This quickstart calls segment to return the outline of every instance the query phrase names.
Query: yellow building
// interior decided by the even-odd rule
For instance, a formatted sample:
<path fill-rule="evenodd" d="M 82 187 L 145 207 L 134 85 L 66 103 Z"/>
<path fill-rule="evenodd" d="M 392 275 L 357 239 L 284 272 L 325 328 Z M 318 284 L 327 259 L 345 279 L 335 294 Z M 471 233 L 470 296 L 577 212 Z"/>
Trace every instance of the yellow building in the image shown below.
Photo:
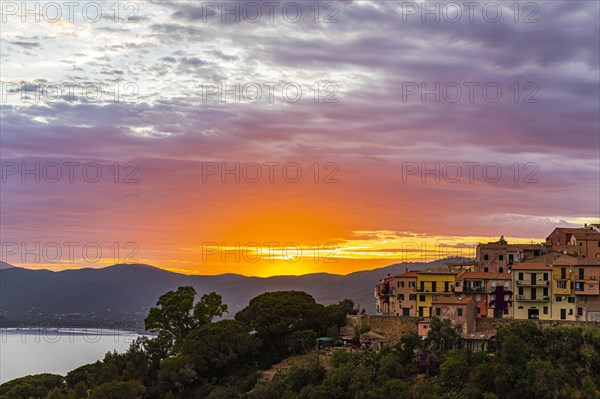
<path fill-rule="evenodd" d="M 543 263 L 535 263 L 518 263 L 513 266 L 512 271 L 513 295 L 513 315 L 514 319 L 531 319 L 552 320 L 552 304 L 551 297 L 553 294 L 551 281 L 553 277 L 553 268 Z"/>
<path fill-rule="evenodd" d="M 576 320 L 576 310 L 575 281 L 575 270 L 572 264 L 572 260 L 566 256 L 558 256 L 552 264 L 553 273 L 552 282 L 552 320 Z"/>
<path fill-rule="evenodd" d="M 471 271 L 473 268 L 472 266 L 452 265 L 429 269 L 417 272 L 417 285 L 416 289 L 417 301 L 417 316 L 422 317 L 432 317 L 432 301 L 439 297 L 450 296 L 454 296 L 455 281 L 458 276 L 467 271 Z"/>

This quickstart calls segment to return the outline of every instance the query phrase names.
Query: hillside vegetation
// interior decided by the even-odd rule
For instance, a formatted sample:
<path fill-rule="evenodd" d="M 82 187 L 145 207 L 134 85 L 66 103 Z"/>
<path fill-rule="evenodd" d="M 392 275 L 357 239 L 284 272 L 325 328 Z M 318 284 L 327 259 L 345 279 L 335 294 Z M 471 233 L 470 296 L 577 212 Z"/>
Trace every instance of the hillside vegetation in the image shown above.
<path fill-rule="evenodd" d="M 345 324 L 346 314 L 354 308 L 350 299 L 328 306 L 319 304 L 309 295 L 300 291 L 284 291 L 265 293 L 256 297 L 232 319 L 213 321 L 227 312 L 228 308 L 217 293 L 204 294 L 196 303 L 194 288 L 186 286 L 162 295 L 145 320 L 146 327 L 159 333 L 156 338 L 139 338 L 124 354 L 108 353 L 103 360 L 77 368 L 64 376 L 44 374 L 15 379 L 0 386 L 0 399 L 201 399 L 239 398 L 252 399 L 379 399 L 383 398 L 406 399 L 462 398 L 469 399 L 600 399 L 600 329 L 553 327 L 542 329 L 532 322 L 514 321 L 497 332 L 497 353 L 474 352 L 460 346 L 460 338 L 448 320 L 432 319 L 430 335 L 424 340 L 415 335 L 405 335 L 399 342 L 380 351 L 337 349 L 329 356 L 315 354 L 314 347 L 317 336 L 333 336 Z M 288 365 L 265 372 L 278 363 Z"/>

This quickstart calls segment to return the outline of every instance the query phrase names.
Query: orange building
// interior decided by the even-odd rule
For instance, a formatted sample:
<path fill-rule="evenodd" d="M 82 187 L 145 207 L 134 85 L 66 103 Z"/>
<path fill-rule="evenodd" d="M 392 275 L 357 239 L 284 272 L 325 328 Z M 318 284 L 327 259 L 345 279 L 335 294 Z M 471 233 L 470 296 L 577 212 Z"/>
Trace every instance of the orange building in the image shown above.
<path fill-rule="evenodd" d="M 433 300 L 432 304 L 433 312 L 433 316 L 443 318 L 451 319 L 459 334 L 469 334 L 475 332 L 476 310 L 477 306 L 475 302 L 472 298 L 464 296 L 458 296 L 456 297 L 439 297 Z"/>
<path fill-rule="evenodd" d="M 550 244 L 508 244 L 502 235 L 498 241 L 485 244 L 478 244 L 476 252 L 476 258 L 478 267 L 478 271 L 482 272 L 497 273 L 507 273 L 511 270 L 512 266 L 516 263 L 522 262 L 530 258 L 542 255 L 551 251 L 552 247 Z"/>
<path fill-rule="evenodd" d="M 552 245 L 554 250 L 574 255 L 579 257 L 596 259 L 600 258 L 600 225 L 596 224 L 586 225 L 582 228 L 566 228 L 558 227 L 547 237 L 546 242 Z"/>
<path fill-rule="evenodd" d="M 577 319 L 585 321 L 600 321 L 600 261 L 596 259 L 580 259 L 578 263 L 574 268 L 575 290 L 576 299 Z"/>

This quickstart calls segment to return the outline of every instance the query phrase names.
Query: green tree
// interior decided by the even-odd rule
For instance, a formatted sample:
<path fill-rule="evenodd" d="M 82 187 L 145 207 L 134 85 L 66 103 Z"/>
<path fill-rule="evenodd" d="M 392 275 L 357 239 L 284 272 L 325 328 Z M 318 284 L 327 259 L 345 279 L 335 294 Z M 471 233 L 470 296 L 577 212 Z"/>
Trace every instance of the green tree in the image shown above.
<path fill-rule="evenodd" d="M 90 399 L 140 399 L 145 391 L 145 387 L 138 381 L 133 380 L 129 381 L 113 381 L 105 383 L 94 388 L 91 392 Z"/>
<path fill-rule="evenodd" d="M 185 286 L 179 287 L 177 291 L 170 291 L 160 297 L 157 303 L 157 307 L 151 308 L 145 322 L 146 329 L 150 331 L 157 331 L 161 336 L 166 337 L 166 341 L 178 346 L 190 332 L 210 322 L 216 317 L 222 316 L 227 310 L 227 305 L 223 304 L 221 296 L 213 292 L 203 295 L 198 303 L 194 304 L 196 292 L 192 286 Z"/>
<path fill-rule="evenodd" d="M 317 336 L 313 330 L 304 330 L 300 331 L 295 331 L 288 336 L 287 343 L 288 350 L 292 353 L 300 354 L 308 352 L 310 350 L 315 348 Z"/>
<path fill-rule="evenodd" d="M 324 314 L 324 306 L 316 303 L 313 297 L 306 293 L 298 291 L 280 291 L 262 294 L 251 300 L 248 306 L 236 314 L 235 319 L 245 324 L 249 329 L 254 331 L 263 344 L 263 349 L 268 363 L 279 360 L 289 354 L 288 339 L 295 331 L 313 330 L 319 335 L 325 333 L 323 320 Z"/>
<path fill-rule="evenodd" d="M 453 325 L 451 319 L 441 319 L 433 316 L 430 323 L 430 328 L 426 340 L 426 344 L 431 347 L 434 351 L 439 353 L 448 351 L 453 348 L 457 347 L 460 341 L 460 337 L 456 329 Z"/>
<path fill-rule="evenodd" d="M 1 385 L 0 386 L 0 399 L 19 399 L 44 398 L 55 388 L 62 388 L 64 385 L 64 379 L 61 375 L 47 374 L 48 373 L 28 376 L 12 380 Z"/>
<path fill-rule="evenodd" d="M 259 340 L 247 331 L 242 324 L 234 320 L 222 320 L 218 322 L 207 324 L 193 331 L 188 337 L 182 347 L 182 354 L 189 357 L 198 375 L 209 378 L 221 377 L 240 368 L 245 364 L 251 362 L 260 344 Z"/>
<path fill-rule="evenodd" d="M 80 380 L 76 385 L 69 393 L 67 396 L 68 399 L 83 399 L 88 397 L 88 388 L 84 382 Z"/>
<path fill-rule="evenodd" d="M 50 391 L 46 397 L 46 399 L 65 399 L 65 397 L 62 392 L 60 388 L 55 387 Z"/>

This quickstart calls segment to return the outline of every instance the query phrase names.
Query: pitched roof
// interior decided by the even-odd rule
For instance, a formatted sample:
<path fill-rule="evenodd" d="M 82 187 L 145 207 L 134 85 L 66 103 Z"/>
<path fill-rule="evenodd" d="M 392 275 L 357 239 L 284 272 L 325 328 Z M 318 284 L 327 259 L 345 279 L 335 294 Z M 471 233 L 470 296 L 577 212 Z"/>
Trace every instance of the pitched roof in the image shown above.
<path fill-rule="evenodd" d="M 542 250 L 551 248 L 551 244 L 539 243 L 537 244 L 508 244 L 507 247 L 507 251 L 514 251 L 535 250 Z"/>
<path fill-rule="evenodd" d="M 523 262 L 521 263 L 516 263 L 512 268 L 513 272 L 515 270 L 548 270 L 551 268 L 544 263 L 535 263 Z"/>
<path fill-rule="evenodd" d="M 467 272 L 456 278 L 459 279 L 501 279 L 510 280 L 512 276 L 508 273 L 502 273 L 482 272 Z"/>
<path fill-rule="evenodd" d="M 406 277 L 416 278 L 418 277 L 417 273 L 416 273 L 412 271 L 410 271 L 394 276 L 397 278 L 408 278 Z"/>
<path fill-rule="evenodd" d="M 416 272 L 418 275 L 421 274 L 434 274 L 453 275 L 457 275 L 460 273 L 457 271 L 453 271 L 434 269 L 426 269 L 428 270 L 424 270 Z"/>
<path fill-rule="evenodd" d="M 473 301 L 472 297 L 464 297 L 449 296 L 445 297 L 439 297 L 433 300 L 432 303 L 435 304 L 445 304 L 462 305 L 466 305 L 471 301 Z"/>
<path fill-rule="evenodd" d="M 573 234 L 577 240 L 600 240 L 600 233 L 597 232 L 592 230 L 586 230 L 585 232 L 577 233 Z"/>
<path fill-rule="evenodd" d="M 588 265 L 600 265 L 600 259 L 588 258 L 580 258 L 576 256 L 568 254 L 564 254 L 556 251 L 536 257 L 534 257 L 524 261 L 524 263 L 543 263 L 548 265 L 557 266 L 565 266 Z"/>

